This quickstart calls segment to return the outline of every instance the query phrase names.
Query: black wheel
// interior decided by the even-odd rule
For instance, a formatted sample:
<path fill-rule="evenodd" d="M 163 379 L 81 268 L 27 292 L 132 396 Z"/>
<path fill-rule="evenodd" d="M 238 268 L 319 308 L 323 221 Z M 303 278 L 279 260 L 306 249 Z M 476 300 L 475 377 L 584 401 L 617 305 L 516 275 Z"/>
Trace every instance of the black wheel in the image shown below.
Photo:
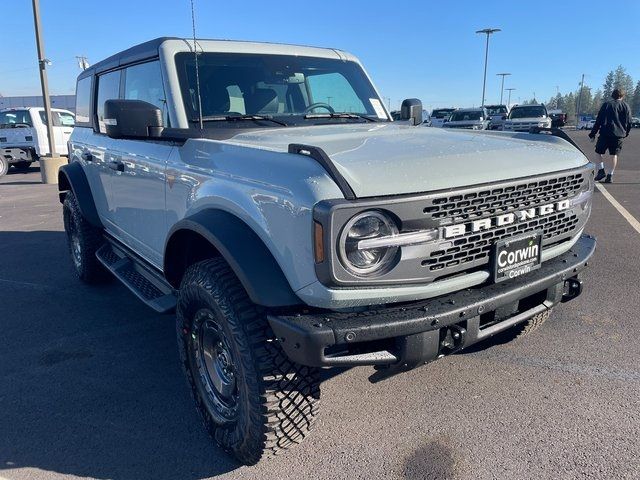
<path fill-rule="evenodd" d="M 493 338 L 500 343 L 505 343 L 525 336 L 538 329 L 550 316 L 552 310 L 546 310 L 517 325 L 498 334 Z"/>
<path fill-rule="evenodd" d="M 13 163 L 12 166 L 16 169 L 20 171 L 25 171 L 29 169 L 31 165 L 31 161 L 21 161 L 19 162 Z"/>
<path fill-rule="evenodd" d="M 319 408 L 319 373 L 317 369 L 302 366 L 289 361 L 276 341 L 263 311 L 251 302 L 241 284 L 223 259 L 209 259 L 189 267 L 181 283 L 177 312 L 177 334 L 181 362 L 198 410 L 209 433 L 221 447 L 230 452 L 242 463 L 250 465 L 257 463 L 260 459 L 274 455 L 294 444 L 301 442 L 311 429 Z"/>
<path fill-rule="evenodd" d="M 95 253 L 104 243 L 102 231 L 92 225 L 83 217 L 78 205 L 77 200 L 72 192 L 68 192 L 63 203 L 63 216 L 68 245 L 76 274 L 83 281 L 90 284 L 101 282 L 108 278 L 107 272 L 97 259 Z"/>
<path fill-rule="evenodd" d="M 7 159 L 3 157 L 0 157 L 0 177 L 1 177 L 7 174 L 9 167 L 9 163 Z"/>

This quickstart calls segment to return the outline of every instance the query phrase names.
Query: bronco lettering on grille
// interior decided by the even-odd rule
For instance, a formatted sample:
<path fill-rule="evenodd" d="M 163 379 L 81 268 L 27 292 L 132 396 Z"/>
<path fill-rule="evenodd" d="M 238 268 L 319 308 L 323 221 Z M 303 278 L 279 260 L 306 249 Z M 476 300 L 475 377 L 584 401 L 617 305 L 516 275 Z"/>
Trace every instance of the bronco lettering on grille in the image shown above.
<path fill-rule="evenodd" d="M 513 224 L 519 221 L 526 221 L 541 216 L 549 215 L 555 212 L 566 210 L 570 208 L 570 200 L 564 200 L 553 204 L 549 204 L 496 216 L 496 217 L 481 219 L 465 224 L 450 225 L 443 228 L 443 237 L 446 239 L 466 234 L 508 225 Z"/>

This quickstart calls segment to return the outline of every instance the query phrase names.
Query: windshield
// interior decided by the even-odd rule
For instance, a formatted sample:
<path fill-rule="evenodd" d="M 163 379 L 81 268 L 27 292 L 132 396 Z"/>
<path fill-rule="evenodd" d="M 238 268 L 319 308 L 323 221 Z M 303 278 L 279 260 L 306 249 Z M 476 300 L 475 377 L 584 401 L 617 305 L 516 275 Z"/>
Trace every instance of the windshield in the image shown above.
<path fill-rule="evenodd" d="M 285 122 L 304 121 L 306 116 L 327 116 L 331 113 L 348 113 L 387 120 L 386 113 L 373 87 L 359 65 L 354 62 L 331 59 L 298 56 L 212 53 L 203 53 L 198 58 L 202 113 L 205 118 L 246 115 L 257 115 L 280 119 Z M 184 52 L 176 55 L 176 62 L 185 108 L 190 121 L 195 122 L 198 117 L 198 106 L 195 61 L 193 54 Z"/>
<path fill-rule="evenodd" d="M 449 120 L 452 122 L 457 121 L 476 121 L 482 119 L 482 111 L 455 111 L 451 116 Z"/>
<path fill-rule="evenodd" d="M 30 115 L 28 110 L 9 110 L 11 111 L 0 112 L 0 125 L 7 125 L 22 124 L 30 126 L 33 126 Z"/>
<path fill-rule="evenodd" d="M 522 118 L 543 117 L 546 113 L 544 106 L 524 106 L 522 107 L 513 108 L 509 116 L 510 119 Z"/>
<path fill-rule="evenodd" d="M 454 110 L 455 109 L 437 109 L 432 112 L 431 117 L 439 119 L 448 118 L 450 115 Z"/>
<path fill-rule="evenodd" d="M 489 115 L 493 115 L 506 114 L 507 110 L 506 106 L 502 105 L 498 105 L 496 106 L 487 106 L 485 107 Z"/>

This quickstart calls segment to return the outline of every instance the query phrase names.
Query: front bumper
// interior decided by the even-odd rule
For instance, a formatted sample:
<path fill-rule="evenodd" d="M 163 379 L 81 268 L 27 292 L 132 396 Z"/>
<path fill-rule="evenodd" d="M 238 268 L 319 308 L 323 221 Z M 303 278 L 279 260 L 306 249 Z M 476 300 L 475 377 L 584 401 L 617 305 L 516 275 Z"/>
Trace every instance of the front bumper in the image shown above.
<path fill-rule="evenodd" d="M 30 147 L 0 147 L 0 153 L 10 164 L 24 161 L 31 162 L 35 160 L 35 150 Z"/>
<path fill-rule="evenodd" d="M 579 275 L 587 266 L 597 244 L 593 237 L 583 235 L 569 251 L 542 264 L 540 269 L 513 280 L 460 291 L 433 299 L 389 306 L 361 312 L 338 313 L 334 312 L 269 316 L 268 320 L 282 347 L 291 360 L 304 365 L 317 366 L 394 365 L 401 369 L 409 369 L 469 346 L 545 311 L 561 302 L 573 299 L 581 293 L 582 285 Z"/>

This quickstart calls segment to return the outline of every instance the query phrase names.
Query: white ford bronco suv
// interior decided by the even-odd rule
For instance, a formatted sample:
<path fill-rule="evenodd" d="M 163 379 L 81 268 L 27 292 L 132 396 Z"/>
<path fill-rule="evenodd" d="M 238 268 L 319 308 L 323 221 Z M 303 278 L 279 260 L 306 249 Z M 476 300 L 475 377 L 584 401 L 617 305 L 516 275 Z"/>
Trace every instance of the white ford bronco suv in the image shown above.
<path fill-rule="evenodd" d="M 340 50 L 262 43 L 162 38 L 130 48 L 81 72 L 77 85 L 77 123 L 69 143 L 70 163 L 59 170 L 60 196 L 72 262 L 80 279 L 93 284 L 112 274 L 157 312 L 176 312 L 179 353 L 198 410 L 215 441 L 248 465 L 301 441 L 310 430 L 318 413 L 320 368 L 375 365 L 372 382 L 427 363 L 499 334 L 514 338 L 531 331 L 546 320 L 552 308 L 581 294 L 581 274 L 595 248 L 595 240 L 583 233 L 592 206 L 593 166 L 562 132 L 541 130 L 534 134 L 418 128 L 423 110 L 417 99 L 403 101 L 402 122 L 393 122 L 369 76 L 355 57 Z"/>

